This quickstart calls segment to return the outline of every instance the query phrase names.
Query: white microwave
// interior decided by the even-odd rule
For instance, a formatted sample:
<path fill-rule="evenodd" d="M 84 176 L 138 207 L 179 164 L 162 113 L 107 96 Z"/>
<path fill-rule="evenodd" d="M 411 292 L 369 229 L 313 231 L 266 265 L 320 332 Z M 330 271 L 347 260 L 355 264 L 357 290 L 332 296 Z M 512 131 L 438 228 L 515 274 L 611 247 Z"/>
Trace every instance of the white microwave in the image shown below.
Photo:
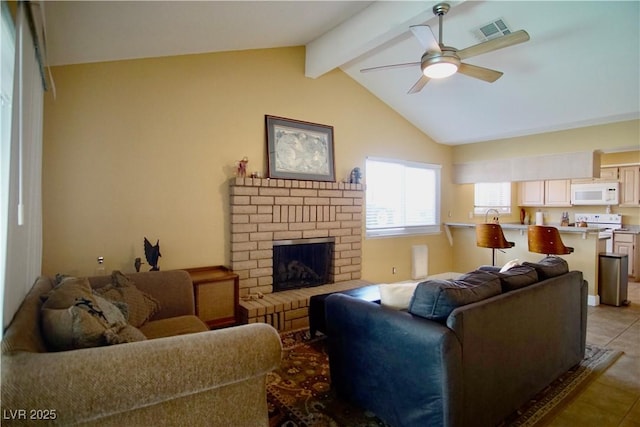
<path fill-rule="evenodd" d="M 571 204 L 576 205 L 619 205 L 619 182 L 599 182 L 597 183 L 571 184 Z"/>

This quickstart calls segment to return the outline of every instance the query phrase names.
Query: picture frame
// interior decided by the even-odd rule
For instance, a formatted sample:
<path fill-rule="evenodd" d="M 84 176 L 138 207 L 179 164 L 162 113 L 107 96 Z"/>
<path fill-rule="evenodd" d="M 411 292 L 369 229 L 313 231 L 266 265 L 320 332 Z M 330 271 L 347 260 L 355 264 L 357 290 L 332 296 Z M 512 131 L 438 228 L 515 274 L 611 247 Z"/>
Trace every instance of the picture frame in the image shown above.
<path fill-rule="evenodd" d="M 335 182 L 334 136 L 332 126 L 273 116 L 265 115 L 268 162 L 268 178 Z"/>

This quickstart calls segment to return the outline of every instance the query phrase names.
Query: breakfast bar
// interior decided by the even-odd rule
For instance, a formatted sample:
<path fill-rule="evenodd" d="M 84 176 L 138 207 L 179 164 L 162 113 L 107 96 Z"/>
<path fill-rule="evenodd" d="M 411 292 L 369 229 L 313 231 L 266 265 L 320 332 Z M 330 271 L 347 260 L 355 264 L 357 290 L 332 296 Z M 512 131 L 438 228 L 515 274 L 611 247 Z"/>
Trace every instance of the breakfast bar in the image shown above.
<path fill-rule="evenodd" d="M 572 254 L 562 256 L 569 264 L 570 269 L 582 271 L 585 279 L 588 283 L 588 305 L 599 305 L 598 284 L 598 255 L 606 250 L 606 237 L 600 237 L 601 228 L 595 227 L 560 226 L 555 224 L 546 224 L 558 228 L 565 245 L 575 248 Z M 491 264 L 491 250 L 476 246 L 475 223 L 449 222 L 444 224 L 444 229 L 453 250 L 454 271 L 470 271 L 480 265 Z M 544 255 L 528 251 L 527 225 L 516 223 L 505 223 L 501 224 L 506 240 L 516 243 L 514 247 L 496 251 L 496 265 L 502 265 L 511 260 L 517 259 L 521 261 L 538 262 Z"/>

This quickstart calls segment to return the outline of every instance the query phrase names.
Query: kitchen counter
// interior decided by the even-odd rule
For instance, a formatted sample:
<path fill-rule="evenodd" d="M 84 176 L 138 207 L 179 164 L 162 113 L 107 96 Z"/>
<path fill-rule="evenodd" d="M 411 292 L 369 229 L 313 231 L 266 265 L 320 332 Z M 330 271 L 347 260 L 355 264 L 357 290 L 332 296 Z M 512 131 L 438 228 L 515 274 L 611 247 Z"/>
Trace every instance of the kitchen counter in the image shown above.
<path fill-rule="evenodd" d="M 556 224 L 546 224 L 544 225 L 556 227 L 560 233 L 598 233 L 604 229 L 604 227 L 588 227 L 566 226 L 560 226 Z M 529 225 L 517 223 L 500 223 L 503 230 L 520 230 L 523 232 L 527 230 L 528 226 Z M 450 222 L 444 223 L 445 227 L 461 227 L 474 228 L 478 224 L 474 223 Z"/>
<path fill-rule="evenodd" d="M 623 229 L 615 230 L 614 231 L 615 233 L 628 234 L 640 234 L 640 226 L 636 225 L 627 225 L 622 228 Z"/>

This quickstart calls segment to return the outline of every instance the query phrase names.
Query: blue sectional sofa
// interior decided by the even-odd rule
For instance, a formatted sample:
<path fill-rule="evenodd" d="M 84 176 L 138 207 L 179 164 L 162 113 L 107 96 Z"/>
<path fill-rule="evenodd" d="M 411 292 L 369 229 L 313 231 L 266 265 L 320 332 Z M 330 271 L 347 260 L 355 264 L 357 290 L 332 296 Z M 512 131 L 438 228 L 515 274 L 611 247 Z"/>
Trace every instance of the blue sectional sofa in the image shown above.
<path fill-rule="evenodd" d="M 332 387 L 343 397 L 369 410 L 392 426 L 495 426 L 558 377 L 583 359 L 585 351 L 587 306 L 587 284 L 581 272 L 568 270 L 567 262 L 557 257 L 548 257 L 537 263 L 526 263 L 501 273 L 496 268 L 485 267 L 454 280 L 436 280 L 419 283 L 407 310 L 395 310 L 342 294 L 331 295 L 326 300 L 326 315 Z"/>

